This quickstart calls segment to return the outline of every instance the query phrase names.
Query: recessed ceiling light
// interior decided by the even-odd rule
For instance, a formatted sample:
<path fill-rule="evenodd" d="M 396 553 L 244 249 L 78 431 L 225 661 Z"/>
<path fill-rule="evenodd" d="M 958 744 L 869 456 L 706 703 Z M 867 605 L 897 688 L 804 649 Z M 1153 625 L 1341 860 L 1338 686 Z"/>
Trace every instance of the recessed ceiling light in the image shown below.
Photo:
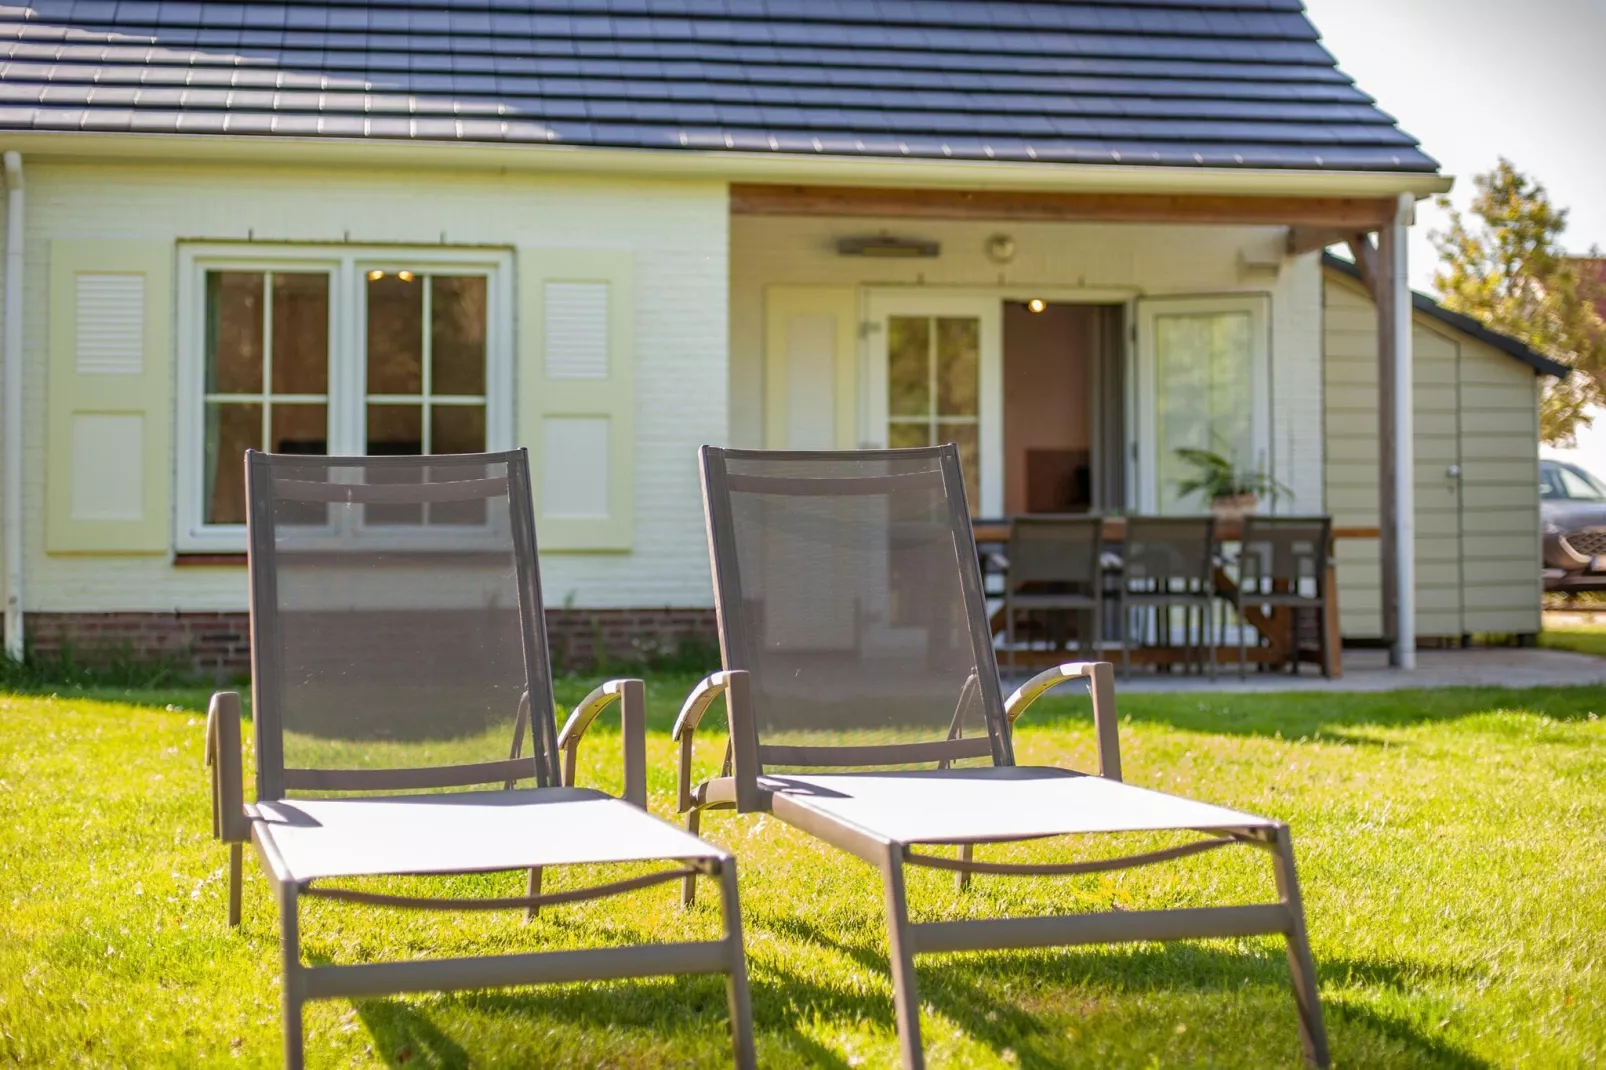
<path fill-rule="evenodd" d="M 371 281 L 377 281 L 383 278 L 385 273 L 381 270 L 372 270 L 367 274 L 367 278 Z"/>
<path fill-rule="evenodd" d="M 414 280 L 414 275 L 411 271 L 403 270 L 398 272 L 397 277 L 405 283 L 409 283 Z"/>
<path fill-rule="evenodd" d="M 1046 308 L 1046 303 L 1043 299 L 1037 298 L 1032 298 L 1027 303 L 1027 307 L 1031 313 L 1042 313 Z"/>

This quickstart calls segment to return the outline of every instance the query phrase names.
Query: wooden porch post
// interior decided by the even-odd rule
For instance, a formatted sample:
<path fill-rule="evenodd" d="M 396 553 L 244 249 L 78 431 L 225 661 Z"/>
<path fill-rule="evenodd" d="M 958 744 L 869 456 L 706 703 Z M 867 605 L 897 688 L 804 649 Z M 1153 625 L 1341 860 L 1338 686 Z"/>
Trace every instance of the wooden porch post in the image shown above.
<path fill-rule="evenodd" d="M 1390 663 L 1400 669 L 1414 669 L 1416 659 L 1414 535 L 1413 363 L 1411 299 L 1407 271 L 1408 230 L 1414 215 L 1414 199 L 1408 194 L 1399 195 L 1394 223 L 1380 230 L 1373 284 L 1378 314 L 1379 362 L 1380 508 L 1383 626 L 1391 645 Z"/>

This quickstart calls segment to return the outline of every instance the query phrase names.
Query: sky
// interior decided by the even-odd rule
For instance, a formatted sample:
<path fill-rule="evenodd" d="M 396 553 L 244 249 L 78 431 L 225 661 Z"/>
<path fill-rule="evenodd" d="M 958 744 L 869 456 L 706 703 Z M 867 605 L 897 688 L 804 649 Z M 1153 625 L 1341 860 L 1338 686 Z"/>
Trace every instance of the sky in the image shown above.
<path fill-rule="evenodd" d="M 1597 245 L 1606 250 L 1606 0 L 1306 0 L 1308 13 L 1343 70 L 1457 179 L 1450 196 L 1463 209 L 1470 200 L 1473 175 L 1490 170 L 1501 155 L 1546 186 L 1553 202 L 1570 210 L 1568 229 L 1561 240 L 1568 251 L 1582 253 Z M 1427 203 L 1420 203 L 1409 253 L 1412 286 L 1430 294 L 1436 256 L 1428 234 L 1446 225 L 1446 215 Z M 1541 452 L 1567 457 L 1606 478 L 1606 413 L 1600 413 L 1592 426 L 1579 431 L 1577 450 Z"/>

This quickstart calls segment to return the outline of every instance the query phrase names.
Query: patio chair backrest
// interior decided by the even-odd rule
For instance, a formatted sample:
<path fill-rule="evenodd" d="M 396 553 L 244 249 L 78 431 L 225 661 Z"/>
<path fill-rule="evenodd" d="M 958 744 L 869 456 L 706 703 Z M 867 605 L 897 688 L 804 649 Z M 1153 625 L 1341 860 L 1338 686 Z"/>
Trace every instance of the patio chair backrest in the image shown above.
<path fill-rule="evenodd" d="M 1098 593 L 1102 581 L 1103 519 L 1095 516 L 1039 516 L 1015 517 L 1011 522 L 1008 555 L 1007 584 L 1012 591 L 1030 590 L 1092 597 Z"/>
<path fill-rule="evenodd" d="M 1211 587 L 1215 546 L 1213 517 L 1134 517 L 1127 518 L 1121 555 L 1125 580 L 1129 589 L 1161 592 L 1206 591 Z"/>
<path fill-rule="evenodd" d="M 1281 592 L 1320 598 L 1324 593 L 1331 534 L 1331 520 L 1327 517 L 1270 517 L 1250 516 L 1245 518 L 1241 542 L 1239 587 L 1245 594 Z"/>
<path fill-rule="evenodd" d="M 300 793 L 402 791 L 518 782 L 555 783 L 553 704 L 538 579 L 526 453 L 519 451 L 492 454 L 334 458 L 246 453 L 254 708 L 259 799 L 277 799 Z"/>
<path fill-rule="evenodd" d="M 957 448 L 950 445 L 921 449 L 815 453 L 702 448 L 702 472 L 724 666 L 749 672 L 758 763 L 763 769 L 902 766 L 975 760 L 1013 764 Z"/>

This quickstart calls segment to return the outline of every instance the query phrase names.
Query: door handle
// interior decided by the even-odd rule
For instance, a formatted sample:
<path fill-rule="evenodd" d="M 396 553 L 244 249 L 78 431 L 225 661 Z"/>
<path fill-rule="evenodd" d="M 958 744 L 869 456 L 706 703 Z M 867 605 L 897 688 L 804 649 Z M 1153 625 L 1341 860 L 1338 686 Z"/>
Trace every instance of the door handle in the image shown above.
<path fill-rule="evenodd" d="M 1452 493 L 1458 492 L 1462 476 L 1462 467 L 1458 464 L 1452 464 L 1447 467 L 1445 472 L 1447 487 Z"/>

